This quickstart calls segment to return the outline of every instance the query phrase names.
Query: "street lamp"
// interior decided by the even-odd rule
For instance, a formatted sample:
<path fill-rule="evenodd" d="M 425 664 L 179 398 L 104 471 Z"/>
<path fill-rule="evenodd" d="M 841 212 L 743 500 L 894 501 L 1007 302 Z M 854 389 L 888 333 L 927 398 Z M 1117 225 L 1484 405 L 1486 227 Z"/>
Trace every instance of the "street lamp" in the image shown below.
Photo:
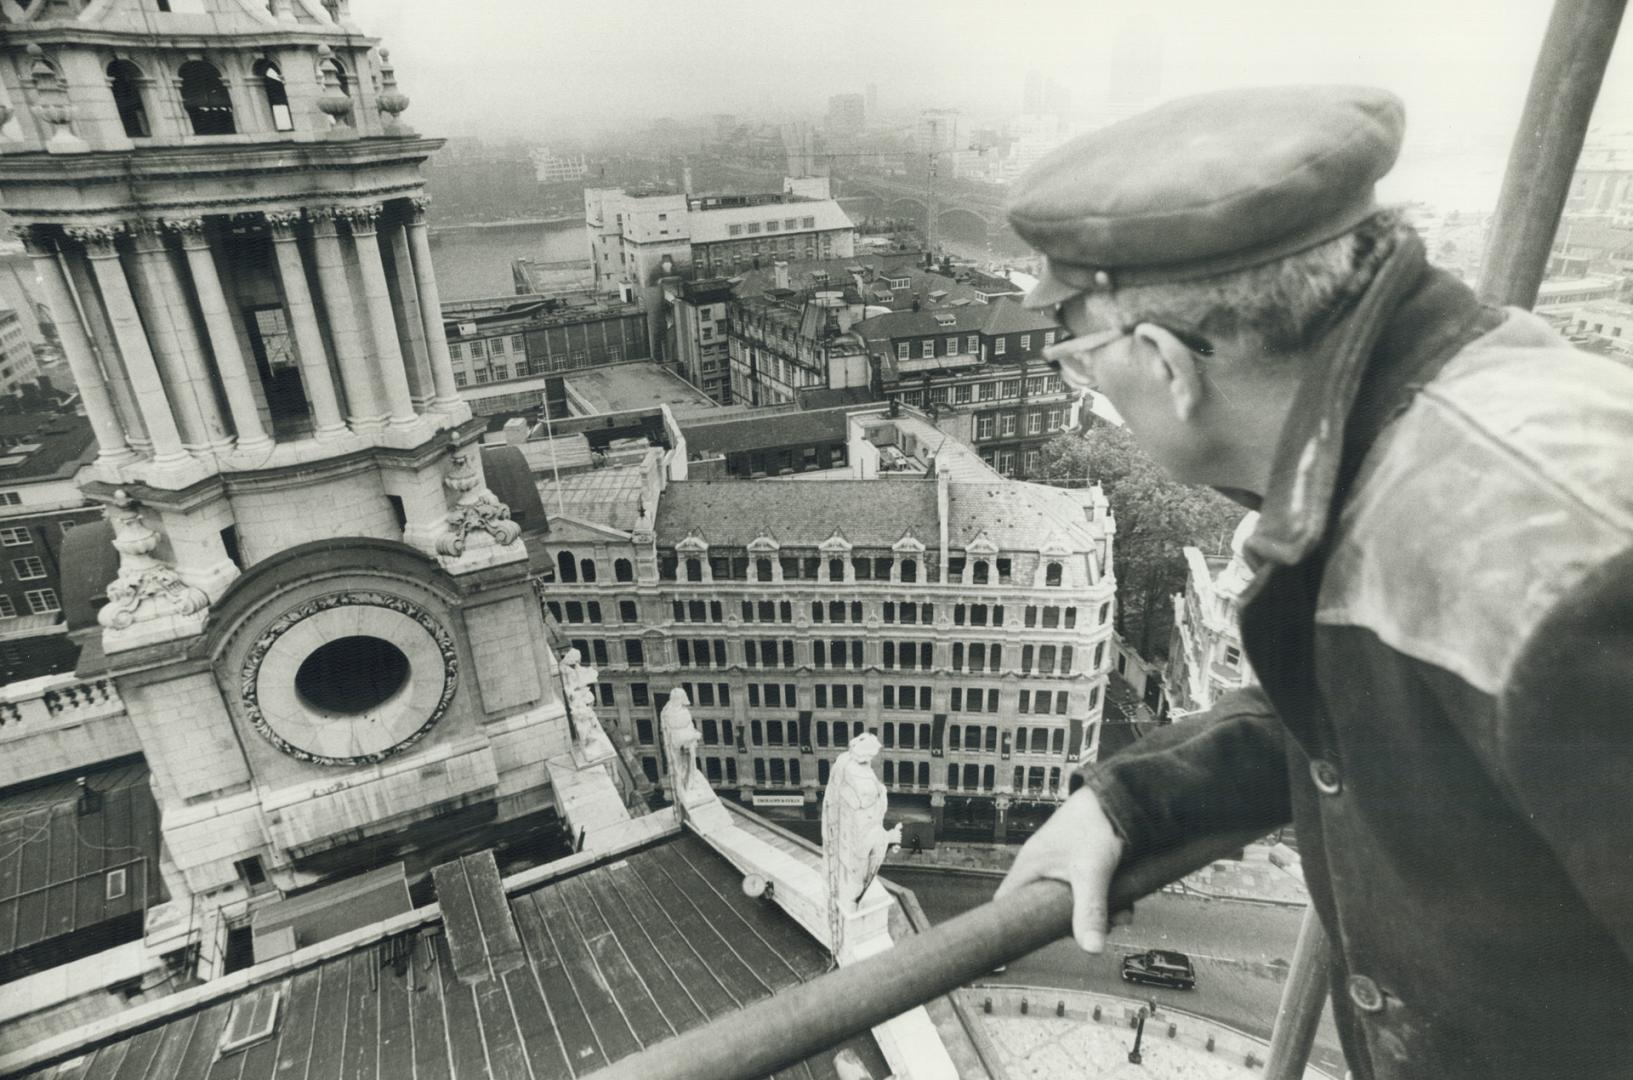
<path fill-rule="evenodd" d="M 1143 1037 L 1143 1032 L 1148 1013 L 1148 1009 L 1143 1005 L 1139 1011 L 1137 1018 L 1137 1024 L 1136 1039 L 1127 1059 L 1129 1063 L 1139 1065 L 1143 1062 L 1140 1048 Z"/>

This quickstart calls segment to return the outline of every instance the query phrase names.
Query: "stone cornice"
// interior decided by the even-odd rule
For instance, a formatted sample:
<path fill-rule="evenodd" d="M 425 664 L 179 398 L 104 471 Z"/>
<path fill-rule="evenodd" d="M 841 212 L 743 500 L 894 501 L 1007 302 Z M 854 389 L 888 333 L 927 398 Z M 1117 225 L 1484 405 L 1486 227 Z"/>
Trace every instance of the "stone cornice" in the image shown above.
<path fill-rule="evenodd" d="M 116 48 L 122 53 L 176 53 L 209 51 L 238 52 L 247 47 L 287 47 L 316 49 L 320 44 L 347 51 L 371 50 L 384 39 L 351 31 L 337 25 L 302 24 L 262 28 L 223 29 L 219 34 L 165 33 L 162 46 L 155 47 L 152 31 L 105 29 L 58 21 L 44 23 L 9 23 L 6 37 L 19 43 L 35 43 L 46 49 L 69 47 Z"/>

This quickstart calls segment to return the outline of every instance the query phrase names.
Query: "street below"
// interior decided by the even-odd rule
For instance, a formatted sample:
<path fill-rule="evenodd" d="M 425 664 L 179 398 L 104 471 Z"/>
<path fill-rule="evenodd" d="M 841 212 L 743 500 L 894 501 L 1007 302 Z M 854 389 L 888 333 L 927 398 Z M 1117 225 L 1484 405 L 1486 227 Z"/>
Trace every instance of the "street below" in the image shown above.
<path fill-rule="evenodd" d="M 1113 929 L 1104 955 L 1086 954 L 1067 938 L 1028 954 L 975 984 L 1052 987 L 1120 995 L 1199 1015 L 1268 1041 L 1297 937 L 1302 911 L 1291 907 L 1160 893 L 1138 903 L 1132 925 Z M 944 921 L 991 900 L 999 880 L 997 875 L 892 864 L 882 876 L 912 891 L 931 922 Z M 1122 956 L 1152 948 L 1174 949 L 1188 954 L 1195 965 L 1197 985 L 1188 991 L 1124 983 L 1120 976 Z M 1338 1077 L 1344 1074 L 1343 1058 L 1329 1008 L 1325 1009 L 1311 1056 L 1312 1062 Z"/>

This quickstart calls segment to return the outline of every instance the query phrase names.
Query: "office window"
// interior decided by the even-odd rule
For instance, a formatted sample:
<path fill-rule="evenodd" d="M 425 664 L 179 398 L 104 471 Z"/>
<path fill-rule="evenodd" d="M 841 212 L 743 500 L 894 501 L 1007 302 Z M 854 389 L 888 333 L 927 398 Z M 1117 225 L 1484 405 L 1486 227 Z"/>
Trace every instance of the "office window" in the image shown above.
<path fill-rule="evenodd" d="M 620 600 L 619 605 L 619 617 L 621 622 L 628 623 L 638 623 L 638 612 L 636 603 L 632 600 Z"/>
<path fill-rule="evenodd" d="M 933 358 L 934 354 L 934 339 L 925 339 L 920 342 L 920 358 Z"/>
<path fill-rule="evenodd" d="M 0 532 L 0 545 L 7 546 L 19 546 L 32 544 L 32 537 L 27 528 L 2 528 Z"/>
<path fill-rule="evenodd" d="M 1002 355 L 1006 354 L 1007 340 L 1005 337 L 999 336 L 994 339 L 994 355 Z"/>
<path fill-rule="evenodd" d="M 625 639 L 624 644 L 627 665 L 633 667 L 644 666 L 644 650 L 643 643 L 637 639 Z"/>
<path fill-rule="evenodd" d="M 11 560 L 14 576 L 19 580 L 32 580 L 41 579 L 47 576 L 43 562 L 39 557 L 30 556 Z"/>
<path fill-rule="evenodd" d="M 55 590 L 47 588 L 25 591 L 25 598 L 28 603 L 32 614 L 43 614 L 60 610 L 60 604 Z"/>

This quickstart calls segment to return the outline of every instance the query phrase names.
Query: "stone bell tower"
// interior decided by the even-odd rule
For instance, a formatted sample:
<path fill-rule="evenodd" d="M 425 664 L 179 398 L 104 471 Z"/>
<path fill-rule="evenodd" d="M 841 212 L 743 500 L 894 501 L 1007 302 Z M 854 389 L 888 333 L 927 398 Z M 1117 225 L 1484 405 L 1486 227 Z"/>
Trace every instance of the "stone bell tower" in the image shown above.
<path fill-rule="evenodd" d="M 229 897 L 292 887 L 379 854 L 434 817 L 511 818 L 548 803 L 547 757 L 563 754 L 568 737 L 558 676 L 528 584 L 521 526 L 490 490 L 479 443 L 483 428 L 455 392 L 429 245 L 421 164 L 441 143 L 412 133 L 387 52 L 353 25 L 343 0 L 0 0 L 0 206 L 12 217 L 40 275 L 100 451 L 79 479 L 85 494 L 107 507 L 106 537 L 120 561 L 80 668 L 112 673 L 153 773 L 173 892 Z"/>

